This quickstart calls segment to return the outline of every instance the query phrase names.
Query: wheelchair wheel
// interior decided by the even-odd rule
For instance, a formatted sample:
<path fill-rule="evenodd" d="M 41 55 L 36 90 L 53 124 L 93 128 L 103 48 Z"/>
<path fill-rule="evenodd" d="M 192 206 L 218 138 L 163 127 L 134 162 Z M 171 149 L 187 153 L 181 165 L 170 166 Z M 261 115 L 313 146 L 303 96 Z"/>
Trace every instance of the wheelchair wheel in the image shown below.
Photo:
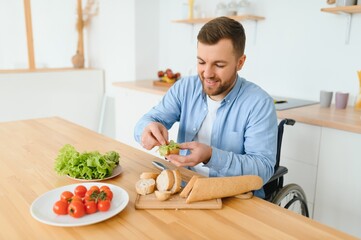
<path fill-rule="evenodd" d="M 303 190 L 299 185 L 295 184 L 289 184 L 281 188 L 272 201 L 275 204 L 307 217 L 309 217 L 309 214 L 307 204 L 306 196 Z"/>

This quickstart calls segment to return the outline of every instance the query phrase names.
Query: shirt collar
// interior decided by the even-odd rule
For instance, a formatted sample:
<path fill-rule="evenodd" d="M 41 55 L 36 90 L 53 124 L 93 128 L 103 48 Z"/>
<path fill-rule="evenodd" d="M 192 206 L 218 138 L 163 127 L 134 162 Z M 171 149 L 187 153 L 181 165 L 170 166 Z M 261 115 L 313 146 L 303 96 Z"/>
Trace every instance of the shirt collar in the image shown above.
<path fill-rule="evenodd" d="M 222 103 L 230 102 L 234 102 L 233 101 L 237 96 L 241 88 L 242 84 L 244 80 L 238 76 L 238 73 L 237 76 L 236 82 L 233 88 L 232 89 L 226 96 L 223 100 Z"/>

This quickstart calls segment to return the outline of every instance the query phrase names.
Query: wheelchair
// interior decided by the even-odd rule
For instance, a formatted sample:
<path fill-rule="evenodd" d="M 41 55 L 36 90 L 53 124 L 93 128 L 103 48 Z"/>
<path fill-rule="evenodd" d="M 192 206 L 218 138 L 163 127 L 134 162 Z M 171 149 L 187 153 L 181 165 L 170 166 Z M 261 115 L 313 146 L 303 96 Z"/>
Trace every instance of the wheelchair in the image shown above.
<path fill-rule="evenodd" d="M 284 129 L 284 125 L 289 125 L 293 126 L 295 124 L 295 120 L 286 118 L 281 121 L 278 126 L 277 152 L 276 159 L 276 164 L 274 170 L 274 174 L 268 182 L 264 186 L 265 196 L 265 200 L 266 200 L 282 207 L 307 217 L 309 217 L 309 213 L 307 203 L 306 195 L 302 188 L 298 185 L 293 183 L 283 186 L 284 176 L 288 171 L 286 167 L 278 165 L 280 164 L 281 147 Z"/>

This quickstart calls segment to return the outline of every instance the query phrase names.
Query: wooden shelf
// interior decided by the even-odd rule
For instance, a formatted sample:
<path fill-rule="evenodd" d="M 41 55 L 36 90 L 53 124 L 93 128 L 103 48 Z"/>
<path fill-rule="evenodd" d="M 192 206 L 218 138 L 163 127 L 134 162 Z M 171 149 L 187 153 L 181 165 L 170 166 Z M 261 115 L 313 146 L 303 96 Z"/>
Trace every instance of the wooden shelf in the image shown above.
<path fill-rule="evenodd" d="M 345 16 L 346 16 L 346 26 L 345 43 L 348 44 L 349 42 L 350 36 L 350 32 L 352 17 L 353 14 L 357 13 L 361 13 L 361 5 L 353 5 L 351 6 L 332 7 L 328 8 L 321 8 L 321 11 L 329 13 L 337 14 L 341 14 Z"/>
<path fill-rule="evenodd" d="M 205 23 L 215 18 L 194 18 L 192 19 L 188 19 L 174 20 L 173 22 L 177 23 L 194 24 L 198 24 Z M 237 16 L 226 16 L 228 17 L 238 21 L 251 20 L 255 21 L 264 20 L 265 18 L 260 16 L 250 15 L 241 15 Z"/>
<path fill-rule="evenodd" d="M 53 72 L 72 71 L 78 71 L 91 70 L 95 70 L 92 68 L 75 68 L 70 67 L 66 68 L 45 68 L 27 69 L 0 69 L 0 74 L 25 73 L 44 72 Z"/>
<path fill-rule="evenodd" d="M 361 13 L 361 5 L 355 5 L 351 6 L 346 6 L 338 7 L 322 8 L 321 11 L 331 13 L 337 14 L 342 13 Z"/>

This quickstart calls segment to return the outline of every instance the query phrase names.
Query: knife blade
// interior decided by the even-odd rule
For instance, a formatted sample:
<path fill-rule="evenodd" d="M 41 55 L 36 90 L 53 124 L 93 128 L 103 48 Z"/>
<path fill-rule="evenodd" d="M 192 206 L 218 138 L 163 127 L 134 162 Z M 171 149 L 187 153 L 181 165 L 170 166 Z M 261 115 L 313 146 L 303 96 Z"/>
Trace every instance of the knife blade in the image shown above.
<path fill-rule="evenodd" d="M 168 167 L 161 163 L 157 161 L 152 161 L 152 164 L 157 168 L 161 170 L 163 170 L 170 169 Z M 186 182 L 183 180 L 182 179 L 181 186 L 183 189 L 187 184 L 187 182 Z"/>
<path fill-rule="evenodd" d="M 166 170 L 167 168 L 165 165 L 157 161 L 152 161 L 152 164 L 156 167 L 161 170 Z"/>

